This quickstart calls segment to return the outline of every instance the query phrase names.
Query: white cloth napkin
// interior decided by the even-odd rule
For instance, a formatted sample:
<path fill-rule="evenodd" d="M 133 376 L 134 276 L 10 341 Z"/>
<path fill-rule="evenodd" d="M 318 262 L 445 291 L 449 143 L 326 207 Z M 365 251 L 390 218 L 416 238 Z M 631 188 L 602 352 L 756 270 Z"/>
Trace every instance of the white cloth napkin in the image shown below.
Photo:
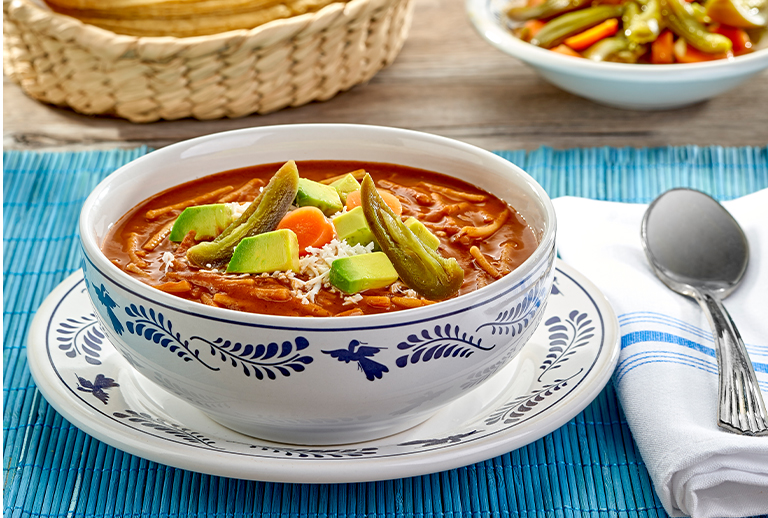
<path fill-rule="evenodd" d="M 745 437 L 723 431 L 716 425 L 718 384 L 716 359 L 711 331 L 703 312 L 693 300 L 672 292 L 655 277 L 648 264 L 640 240 L 640 224 L 647 206 L 563 197 L 554 200 L 558 221 L 558 248 L 561 258 L 593 281 L 610 301 L 619 319 L 622 349 L 614 380 L 622 407 L 660 499 L 668 513 L 673 516 L 689 515 L 695 518 L 751 516 L 768 513 L 768 437 Z M 746 344 L 766 401 L 768 402 L 768 193 L 768 189 L 723 204 L 743 227 L 750 243 L 750 262 L 742 285 L 724 301 Z"/>

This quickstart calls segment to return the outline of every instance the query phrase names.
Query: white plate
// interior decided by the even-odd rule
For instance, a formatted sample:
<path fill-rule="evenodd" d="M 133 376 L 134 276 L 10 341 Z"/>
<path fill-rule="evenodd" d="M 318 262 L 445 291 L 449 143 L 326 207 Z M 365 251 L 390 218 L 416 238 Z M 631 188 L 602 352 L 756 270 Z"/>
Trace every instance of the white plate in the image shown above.
<path fill-rule="evenodd" d="M 114 350 L 97 323 L 79 271 L 69 277 L 50 294 L 33 319 L 27 347 L 29 365 L 37 386 L 51 405 L 77 427 L 109 445 L 150 460 L 193 471 L 236 478 L 295 483 L 335 483 L 369 481 L 415 476 L 464 466 L 500 455 L 535 441 L 571 420 L 599 394 L 615 369 L 619 351 L 618 323 L 613 310 L 597 288 L 574 270 L 558 260 L 554 287 L 542 323 L 521 353 L 501 371 L 418 426 L 388 438 L 362 443 L 328 447 L 304 447 L 265 441 L 236 433 L 210 420 L 203 413 L 141 376 Z"/>

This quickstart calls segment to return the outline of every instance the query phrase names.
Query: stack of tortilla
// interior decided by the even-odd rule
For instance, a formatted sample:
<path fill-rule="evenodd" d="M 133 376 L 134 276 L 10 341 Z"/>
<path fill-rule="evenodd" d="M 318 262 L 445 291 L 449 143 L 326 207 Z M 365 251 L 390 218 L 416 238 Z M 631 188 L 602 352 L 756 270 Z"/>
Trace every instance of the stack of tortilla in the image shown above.
<path fill-rule="evenodd" d="M 209 35 L 239 29 L 250 29 L 270 21 L 316 11 L 337 0 L 45 0 L 54 11 L 77 18 L 83 22 L 120 34 L 139 36 L 163 36 L 186 37 Z"/>

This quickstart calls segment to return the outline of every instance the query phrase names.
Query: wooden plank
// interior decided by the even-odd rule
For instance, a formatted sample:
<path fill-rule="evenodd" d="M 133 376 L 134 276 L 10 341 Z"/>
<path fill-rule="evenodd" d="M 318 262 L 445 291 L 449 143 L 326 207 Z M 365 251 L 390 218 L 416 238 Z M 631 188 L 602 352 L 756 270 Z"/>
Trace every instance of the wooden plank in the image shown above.
<path fill-rule="evenodd" d="M 690 144 L 734 146 L 767 144 L 768 137 L 768 71 L 757 75 L 741 86 L 711 101 L 676 110 L 645 112 L 609 108 L 575 96 L 548 84 L 528 67 L 486 44 L 474 31 L 465 16 L 463 2 L 456 0 L 417 0 L 410 36 L 395 63 L 375 76 L 368 84 L 357 86 L 325 102 L 311 104 L 270 114 L 211 121 L 188 120 L 138 124 L 111 118 L 82 116 L 69 110 L 47 106 L 26 97 L 17 85 L 3 78 L 4 149 L 67 149 L 146 145 L 154 147 L 218 131 L 273 124 L 331 122 L 378 124 L 426 131 L 459 139 L 489 149 L 535 149 L 543 145 L 559 148 L 611 145 L 635 147 Z"/>

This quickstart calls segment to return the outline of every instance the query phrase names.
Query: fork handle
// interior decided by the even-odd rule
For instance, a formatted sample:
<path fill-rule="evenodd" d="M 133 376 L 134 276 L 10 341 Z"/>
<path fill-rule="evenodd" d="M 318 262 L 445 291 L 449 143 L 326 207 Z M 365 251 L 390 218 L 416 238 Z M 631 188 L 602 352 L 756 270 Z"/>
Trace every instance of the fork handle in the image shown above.
<path fill-rule="evenodd" d="M 753 436 L 768 435 L 768 415 L 752 364 L 743 341 L 732 319 L 720 299 L 712 292 L 699 289 L 696 299 L 706 314 L 713 331 L 719 369 L 718 426 L 735 433 Z"/>

